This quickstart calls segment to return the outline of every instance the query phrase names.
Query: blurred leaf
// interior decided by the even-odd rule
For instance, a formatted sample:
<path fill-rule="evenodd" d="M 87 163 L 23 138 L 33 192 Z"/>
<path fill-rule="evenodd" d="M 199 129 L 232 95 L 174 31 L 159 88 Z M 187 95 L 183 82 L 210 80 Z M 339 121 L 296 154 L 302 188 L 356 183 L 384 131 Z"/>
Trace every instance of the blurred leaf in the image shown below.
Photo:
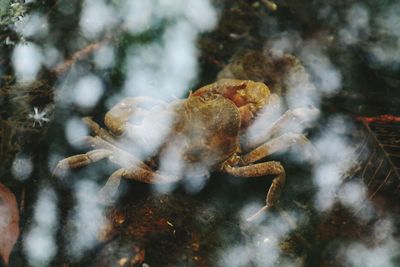
<path fill-rule="evenodd" d="M 17 239 L 19 235 L 19 214 L 16 199 L 13 193 L 6 187 L 0 183 L 0 255 L 4 262 L 8 264 L 10 254 Z"/>
<path fill-rule="evenodd" d="M 363 138 L 362 144 L 359 149 L 359 156 L 362 157 L 367 155 L 359 173 L 371 191 L 370 199 L 374 198 L 377 193 L 384 194 L 388 196 L 394 196 L 400 193 L 400 117 L 388 115 L 382 115 L 384 116 L 372 117 L 364 117 L 360 118 L 365 128 L 365 134 Z"/>

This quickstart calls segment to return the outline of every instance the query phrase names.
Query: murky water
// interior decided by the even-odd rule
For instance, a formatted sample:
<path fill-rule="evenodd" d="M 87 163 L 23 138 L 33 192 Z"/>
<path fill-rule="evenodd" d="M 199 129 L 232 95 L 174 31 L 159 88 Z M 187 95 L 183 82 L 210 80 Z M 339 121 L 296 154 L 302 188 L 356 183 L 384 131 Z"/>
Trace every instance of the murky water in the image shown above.
<path fill-rule="evenodd" d="M 181 0 L 121 1 L 10 1 L 1 2 L 0 55 L 0 182 L 11 191 L 0 188 L 0 266 L 378 266 L 399 266 L 399 180 L 400 30 L 400 5 L 395 1 L 267 1 Z M 248 127 L 242 127 L 238 155 L 250 151 L 251 144 L 268 142 L 268 149 L 278 152 L 256 161 L 248 168 L 259 168 L 266 161 L 279 161 L 285 170 L 286 180 L 278 203 L 249 223 L 247 219 L 263 206 L 274 175 L 242 178 L 216 171 L 201 154 L 206 142 L 197 141 L 190 154 L 197 161 L 191 165 L 181 156 L 187 136 L 169 135 L 174 119 L 166 106 L 188 96 L 198 88 L 222 78 L 260 81 L 267 84 L 271 92 L 280 96 L 256 114 Z M 109 176 L 122 166 L 158 170 L 159 178 L 179 176 L 179 182 L 153 185 L 123 178 L 113 198 L 116 202 L 99 203 L 98 196 Z M 156 99 L 141 102 L 129 120 L 131 140 L 103 120 L 105 113 L 126 97 L 140 97 Z M 53 172 L 58 162 L 68 157 L 95 149 L 104 159 L 81 167 Z M 240 106 L 250 101 L 235 91 L 224 95 Z M 81 120 L 88 116 L 101 127 L 115 132 L 92 129 Z M 288 109 L 293 111 L 287 122 L 275 124 Z M 217 113 L 201 124 L 204 129 L 222 114 Z M 204 133 L 195 131 L 188 136 L 193 140 L 202 140 Z M 301 133 L 311 141 L 312 146 L 304 142 Z"/>

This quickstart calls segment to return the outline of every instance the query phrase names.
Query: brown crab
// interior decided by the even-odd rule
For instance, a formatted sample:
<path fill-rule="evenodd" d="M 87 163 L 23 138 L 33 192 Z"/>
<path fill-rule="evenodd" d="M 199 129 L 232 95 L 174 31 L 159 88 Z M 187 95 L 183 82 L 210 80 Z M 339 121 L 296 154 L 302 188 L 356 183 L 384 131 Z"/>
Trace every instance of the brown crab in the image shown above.
<path fill-rule="evenodd" d="M 99 199 L 108 202 L 117 191 L 121 178 L 132 179 L 147 183 L 168 183 L 177 181 L 183 177 L 194 178 L 211 170 L 224 172 L 241 177 L 255 177 L 269 175 L 275 175 L 266 197 L 266 204 L 261 210 L 276 205 L 285 179 L 285 170 L 279 161 L 258 162 L 274 152 L 285 150 L 296 143 L 301 145 L 308 150 L 312 147 L 304 135 L 297 133 L 281 133 L 285 126 L 293 120 L 303 123 L 312 119 L 319 111 L 314 108 L 303 108 L 289 110 L 267 129 L 252 140 L 245 142 L 241 141 L 246 129 L 263 108 L 277 106 L 280 98 L 271 92 L 265 84 L 248 80 L 223 79 L 211 84 L 207 85 L 190 94 L 188 98 L 167 103 L 147 97 L 136 97 L 124 99 L 113 107 L 105 116 L 105 124 L 109 130 L 103 129 L 89 118 L 83 119 L 94 133 L 94 137 L 86 137 L 86 141 L 95 149 L 85 154 L 74 155 L 60 161 L 55 170 L 56 174 L 65 169 L 81 167 L 105 158 L 109 159 L 122 167 L 111 175 L 99 194 Z M 149 124 L 159 125 L 155 132 L 142 131 Z M 178 161 L 182 163 L 177 167 L 165 167 L 165 165 L 174 165 Z M 151 149 L 145 149 L 151 145 Z"/>

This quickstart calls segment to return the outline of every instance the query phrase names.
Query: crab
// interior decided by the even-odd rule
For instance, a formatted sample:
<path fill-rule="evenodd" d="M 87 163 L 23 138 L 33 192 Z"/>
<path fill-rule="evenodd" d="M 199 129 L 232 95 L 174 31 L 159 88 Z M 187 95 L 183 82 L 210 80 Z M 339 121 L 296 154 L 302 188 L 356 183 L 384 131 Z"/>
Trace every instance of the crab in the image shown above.
<path fill-rule="evenodd" d="M 248 219 L 250 220 L 277 203 L 286 178 L 284 167 L 278 161 L 262 161 L 274 152 L 284 151 L 293 145 L 301 145 L 305 151 L 314 151 L 310 141 L 301 133 L 281 133 L 293 120 L 303 124 L 313 120 L 319 111 L 311 107 L 288 110 L 282 116 L 252 139 L 246 141 L 244 137 L 247 129 L 257 117 L 266 107 L 276 109 L 279 104 L 279 96 L 271 93 L 267 85 L 249 80 L 223 79 L 191 92 L 187 99 L 178 99 L 168 103 L 148 97 L 135 97 L 125 98 L 106 113 L 104 121 L 106 128 L 102 128 L 90 118 L 83 118 L 95 136 L 86 136 L 84 140 L 95 149 L 83 154 L 74 155 L 59 161 L 54 171 L 56 175 L 70 168 L 77 168 L 107 158 L 121 167 L 110 176 L 98 195 L 99 201 L 105 202 L 112 201 L 117 191 L 122 178 L 153 184 L 159 184 L 176 182 L 184 177 L 191 179 L 206 175 L 213 171 L 217 171 L 240 177 L 275 176 L 266 194 L 265 206 Z"/>

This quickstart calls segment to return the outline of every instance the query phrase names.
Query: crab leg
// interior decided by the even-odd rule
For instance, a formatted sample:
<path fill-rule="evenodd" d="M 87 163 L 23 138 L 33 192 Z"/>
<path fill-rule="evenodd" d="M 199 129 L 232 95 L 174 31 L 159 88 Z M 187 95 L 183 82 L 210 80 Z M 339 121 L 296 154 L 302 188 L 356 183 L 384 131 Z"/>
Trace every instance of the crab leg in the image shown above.
<path fill-rule="evenodd" d="M 98 195 L 98 201 L 104 204 L 111 203 L 113 196 L 115 196 L 122 178 L 134 180 L 150 184 L 154 184 L 173 183 L 181 179 L 178 177 L 172 177 L 160 174 L 156 172 L 138 167 L 133 168 L 121 168 L 114 172 L 109 178 L 106 183 L 100 191 Z"/>
<path fill-rule="evenodd" d="M 247 220 L 252 220 L 259 214 L 263 211 L 273 206 L 278 202 L 281 191 L 286 179 L 285 171 L 283 167 L 280 162 L 271 161 L 240 167 L 234 167 L 227 165 L 224 166 L 223 170 L 228 173 L 240 177 L 256 177 L 268 175 L 277 175 L 273 180 L 271 185 L 267 193 L 266 200 L 266 205 L 259 211 Z"/>
<path fill-rule="evenodd" d="M 86 141 L 95 147 L 94 143 L 101 147 L 107 146 L 107 149 L 110 149 L 110 146 L 114 147 L 111 150 L 117 149 L 122 152 L 117 154 L 128 154 L 132 156 L 130 157 L 135 157 L 136 147 L 141 147 L 137 144 L 146 144 L 146 139 L 149 135 L 146 136 L 141 126 L 133 125 L 127 122 L 125 126 L 126 127 L 125 131 L 127 135 L 130 139 L 121 138 L 122 137 L 116 137 L 101 127 L 89 117 L 85 117 L 83 120 L 97 137 L 100 139 L 91 139 L 90 142 L 87 136 L 85 141 Z M 145 164 L 138 159 L 136 161 L 143 165 Z M 99 144 L 100 140 L 105 142 L 101 145 Z M 130 148 L 129 152 L 125 150 Z M 106 142 L 109 145 L 105 145 Z M 119 138 L 117 141 L 116 138 Z M 120 165 L 122 164 L 116 163 Z M 133 165 L 136 166 L 137 164 Z"/>
<path fill-rule="evenodd" d="M 117 146 L 131 149 L 133 154 L 140 154 L 147 158 L 155 153 L 160 145 L 162 145 L 163 141 L 171 131 L 171 125 L 176 114 L 174 108 L 182 101 L 173 101 L 167 105 L 165 102 L 147 97 L 136 97 L 125 99 L 113 107 L 106 115 L 104 121 L 107 127 L 119 138 Z"/>
<path fill-rule="evenodd" d="M 112 151 L 105 149 L 95 149 L 84 154 L 80 154 L 69 157 L 59 161 L 55 168 L 53 172 L 53 176 L 61 174 L 62 171 L 70 168 L 72 169 L 77 168 L 88 165 L 88 164 L 99 161 L 99 160 L 110 157 L 113 153 Z"/>
<path fill-rule="evenodd" d="M 130 97 L 124 99 L 113 107 L 111 110 L 106 113 L 104 120 L 106 126 L 115 134 L 120 135 L 124 132 L 126 125 L 132 118 L 134 116 L 139 119 L 143 117 L 147 112 L 147 110 L 139 107 L 141 105 L 147 108 L 157 106 L 164 106 L 166 102 L 148 97 Z"/>
<path fill-rule="evenodd" d="M 245 145 L 246 148 L 253 148 L 261 144 L 273 136 L 281 133 L 282 132 L 290 132 L 297 131 L 306 127 L 308 123 L 317 118 L 319 114 L 319 110 L 315 108 L 296 108 L 298 109 L 290 110 L 286 111 L 271 127 L 268 131 L 262 132 L 259 134 L 250 138 L 248 136 Z"/>
<path fill-rule="evenodd" d="M 117 142 L 113 136 L 106 130 L 102 128 L 95 122 L 89 117 L 84 117 L 82 120 L 91 130 L 94 134 L 95 135 L 100 137 L 109 143 L 110 143 L 116 146 Z"/>
<path fill-rule="evenodd" d="M 113 152 L 113 156 L 110 156 L 109 159 L 116 164 L 122 167 L 127 168 L 134 166 L 139 166 L 137 167 L 143 168 L 147 170 L 151 170 L 151 168 L 138 158 L 132 154 L 121 149 L 114 145 L 109 143 L 98 136 L 93 137 L 91 136 L 88 136 L 84 137 L 84 142 L 97 149 L 105 149 L 109 150 Z"/>
<path fill-rule="evenodd" d="M 298 143 L 302 147 L 305 155 L 307 159 L 313 160 L 317 159 L 317 152 L 311 143 L 303 134 L 295 133 L 288 133 L 272 139 L 256 148 L 245 155 L 241 156 L 241 164 L 244 165 L 257 161 L 263 158 L 276 152 L 284 152 L 292 146 Z"/>

